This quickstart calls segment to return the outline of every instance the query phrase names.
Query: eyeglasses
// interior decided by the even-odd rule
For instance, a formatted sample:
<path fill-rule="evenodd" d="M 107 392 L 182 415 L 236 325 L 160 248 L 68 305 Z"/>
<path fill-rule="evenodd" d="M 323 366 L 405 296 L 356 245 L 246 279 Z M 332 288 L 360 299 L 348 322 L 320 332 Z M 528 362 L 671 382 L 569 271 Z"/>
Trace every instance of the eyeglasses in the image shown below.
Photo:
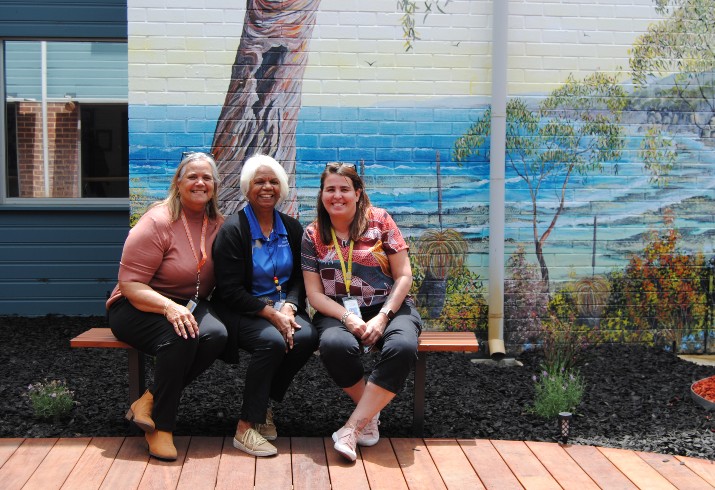
<path fill-rule="evenodd" d="M 337 169 L 343 166 L 350 168 L 356 171 L 357 171 L 357 169 L 356 165 L 351 163 L 335 162 L 330 162 L 326 164 L 325 169 L 334 168 L 332 169 Z"/>
<path fill-rule="evenodd" d="M 207 155 L 211 157 L 211 158 L 215 160 L 215 158 L 214 154 L 209 152 L 189 151 L 183 151 L 181 155 L 181 161 L 182 161 L 188 157 L 197 154 Z"/>

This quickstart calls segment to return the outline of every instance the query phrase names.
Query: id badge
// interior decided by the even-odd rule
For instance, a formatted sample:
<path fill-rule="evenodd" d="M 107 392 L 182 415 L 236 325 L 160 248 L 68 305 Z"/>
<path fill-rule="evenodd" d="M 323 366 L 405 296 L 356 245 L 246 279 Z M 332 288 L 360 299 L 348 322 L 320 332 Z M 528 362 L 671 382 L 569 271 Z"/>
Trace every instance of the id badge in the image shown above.
<path fill-rule="evenodd" d="M 362 316 L 358 304 L 357 300 L 349 296 L 342 299 L 343 305 L 346 309 L 357 316 L 362 320 Z"/>
<path fill-rule="evenodd" d="M 198 302 L 191 299 L 191 301 L 190 299 L 186 305 L 186 307 L 192 314 L 196 308 L 198 304 Z"/>
<path fill-rule="evenodd" d="M 273 306 L 275 310 L 280 311 L 285 302 L 286 301 L 276 301 L 278 302 L 274 302 Z"/>

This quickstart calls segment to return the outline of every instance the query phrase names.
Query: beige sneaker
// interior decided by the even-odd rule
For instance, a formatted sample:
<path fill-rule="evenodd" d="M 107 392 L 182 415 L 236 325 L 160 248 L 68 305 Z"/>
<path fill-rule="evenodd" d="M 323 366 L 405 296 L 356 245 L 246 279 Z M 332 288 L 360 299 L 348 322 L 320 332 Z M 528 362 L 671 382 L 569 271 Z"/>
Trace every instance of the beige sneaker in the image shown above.
<path fill-rule="evenodd" d="M 255 424 L 256 430 L 268 441 L 272 441 L 277 439 L 277 429 L 275 425 L 273 419 L 272 409 L 268 407 L 266 415 L 266 422 L 263 424 Z"/>
<path fill-rule="evenodd" d="M 277 454 L 277 448 L 270 443 L 254 429 L 250 428 L 244 432 L 243 436 L 239 438 L 238 429 L 233 440 L 233 446 L 236 448 L 254 456 L 261 457 L 271 456 Z"/>

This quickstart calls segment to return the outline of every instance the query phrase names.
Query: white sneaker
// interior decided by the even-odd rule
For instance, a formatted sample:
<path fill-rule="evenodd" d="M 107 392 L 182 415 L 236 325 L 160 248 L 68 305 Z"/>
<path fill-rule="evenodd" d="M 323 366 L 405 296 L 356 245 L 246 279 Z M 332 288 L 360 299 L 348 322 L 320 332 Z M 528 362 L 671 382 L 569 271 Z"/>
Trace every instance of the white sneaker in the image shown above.
<path fill-rule="evenodd" d="M 334 449 L 347 459 L 351 461 L 355 461 L 357 457 L 356 451 L 357 437 L 357 431 L 353 428 L 344 426 L 332 434 L 332 438 L 334 442 Z"/>
<path fill-rule="evenodd" d="M 360 432 L 357 437 L 357 444 L 361 446 L 373 446 L 378 443 L 380 437 L 378 427 L 380 423 L 379 419 L 380 413 L 379 411 L 368 423 Z"/>

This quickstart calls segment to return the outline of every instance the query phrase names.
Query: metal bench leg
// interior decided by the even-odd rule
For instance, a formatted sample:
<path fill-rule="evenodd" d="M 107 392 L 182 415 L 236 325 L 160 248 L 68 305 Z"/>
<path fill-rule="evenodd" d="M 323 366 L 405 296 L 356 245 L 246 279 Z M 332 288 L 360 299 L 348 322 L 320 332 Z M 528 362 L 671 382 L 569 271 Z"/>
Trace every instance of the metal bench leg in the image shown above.
<path fill-rule="evenodd" d="M 425 384 L 426 364 L 426 353 L 420 354 L 418 354 L 418 358 L 415 366 L 414 385 L 413 433 L 416 436 L 423 436 L 424 418 Z"/>
<path fill-rule="evenodd" d="M 129 386 L 129 402 L 130 404 L 142 396 L 145 390 L 145 355 L 141 352 L 135 349 L 129 349 L 128 352 Z"/>

